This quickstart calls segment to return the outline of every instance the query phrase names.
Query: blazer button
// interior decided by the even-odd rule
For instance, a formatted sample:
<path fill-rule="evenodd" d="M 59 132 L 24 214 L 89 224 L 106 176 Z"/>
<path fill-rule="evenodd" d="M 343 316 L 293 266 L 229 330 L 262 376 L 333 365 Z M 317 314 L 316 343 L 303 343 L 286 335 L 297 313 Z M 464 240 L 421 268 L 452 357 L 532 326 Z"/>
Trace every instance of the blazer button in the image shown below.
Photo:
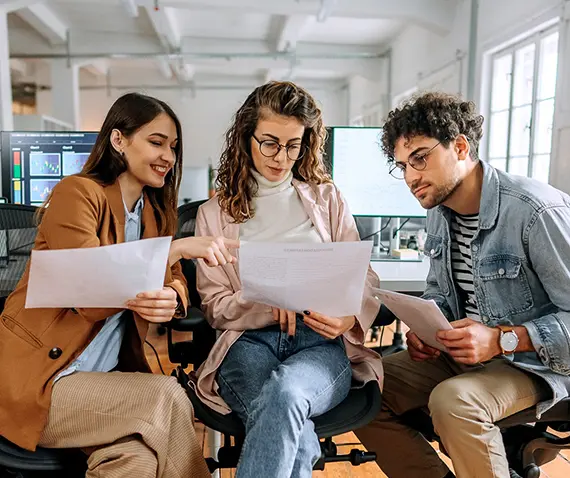
<path fill-rule="evenodd" d="M 58 359 L 62 354 L 62 350 L 58 347 L 53 347 L 49 352 L 49 358 L 53 359 L 54 360 Z"/>

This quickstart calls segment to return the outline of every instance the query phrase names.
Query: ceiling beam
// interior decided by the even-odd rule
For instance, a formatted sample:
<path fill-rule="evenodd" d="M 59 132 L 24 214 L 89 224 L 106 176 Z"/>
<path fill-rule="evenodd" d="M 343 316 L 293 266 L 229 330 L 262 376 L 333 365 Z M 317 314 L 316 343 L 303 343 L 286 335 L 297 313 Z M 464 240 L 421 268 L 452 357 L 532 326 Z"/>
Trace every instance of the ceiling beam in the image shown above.
<path fill-rule="evenodd" d="M 337 4 L 338 0 L 321 0 L 321 4 L 316 16 L 316 20 L 321 23 L 323 23 L 332 15 L 333 11 Z"/>
<path fill-rule="evenodd" d="M 337 3 L 333 11 L 335 17 L 392 19 L 412 22 L 439 33 L 448 33 L 451 29 L 455 15 L 458 0 L 345 0 Z M 238 12 L 253 11 L 260 13 L 279 15 L 318 15 L 323 5 L 322 0 L 287 1 L 283 0 L 242 0 L 238 1 L 232 0 L 160 0 L 161 6 L 185 9 L 205 9 L 234 11 Z M 152 6 L 155 0 L 138 0 L 138 4 Z"/>
<path fill-rule="evenodd" d="M 123 6 L 129 17 L 133 18 L 137 18 L 139 13 L 138 10 L 138 5 L 136 1 L 134 0 L 120 0 Z"/>
<path fill-rule="evenodd" d="M 100 60 L 95 60 L 84 62 L 77 64 L 82 68 L 83 68 L 94 76 L 106 76 L 109 70 L 110 66 L 108 61 L 104 59 L 98 59 Z"/>
<path fill-rule="evenodd" d="M 176 16 L 175 9 L 168 7 L 164 7 L 161 2 L 161 6 L 157 7 L 153 6 L 147 6 L 146 10 L 161 44 L 166 52 L 177 52 L 180 48 L 181 36 L 180 30 Z"/>
<path fill-rule="evenodd" d="M 312 23 L 314 17 L 307 15 L 290 15 L 285 17 L 281 18 L 279 29 L 276 40 L 275 50 L 280 52 L 287 51 L 296 51 L 297 42 L 301 39 L 303 31 Z"/>
<path fill-rule="evenodd" d="M 35 29 L 40 35 L 46 39 L 53 45 L 66 43 L 67 39 L 68 26 L 58 17 L 48 5 L 41 3 L 37 3 L 15 11 L 15 13 L 21 18 Z"/>
<path fill-rule="evenodd" d="M 158 68 L 162 75 L 165 79 L 172 79 L 173 75 L 173 71 L 171 66 L 167 57 L 159 57 L 161 58 L 157 58 L 156 63 Z"/>

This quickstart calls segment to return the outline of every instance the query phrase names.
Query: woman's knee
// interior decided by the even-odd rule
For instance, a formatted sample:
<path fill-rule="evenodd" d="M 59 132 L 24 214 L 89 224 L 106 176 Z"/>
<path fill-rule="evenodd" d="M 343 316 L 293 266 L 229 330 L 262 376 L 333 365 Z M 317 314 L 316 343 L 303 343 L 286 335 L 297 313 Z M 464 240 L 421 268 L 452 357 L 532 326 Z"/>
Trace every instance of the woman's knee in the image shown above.
<path fill-rule="evenodd" d="M 140 439 L 132 436 L 117 441 L 109 445 L 100 447 L 91 453 L 88 459 L 88 471 L 86 476 L 98 476 L 106 471 L 111 475 L 113 472 L 119 476 L 135 476 L 138 478 L 156 478 L 158 463 L 156 453 Z"/>

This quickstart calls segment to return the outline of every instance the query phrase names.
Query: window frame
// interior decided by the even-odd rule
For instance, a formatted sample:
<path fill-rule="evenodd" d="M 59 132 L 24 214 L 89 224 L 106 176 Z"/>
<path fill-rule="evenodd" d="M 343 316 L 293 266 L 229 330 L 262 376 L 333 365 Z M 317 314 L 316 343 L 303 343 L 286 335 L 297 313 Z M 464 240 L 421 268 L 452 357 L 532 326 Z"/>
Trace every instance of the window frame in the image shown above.
<path fill-rule="evenodd" d="M 486 100 L 486 108 L 488 120 L 485 129 L 485 157 L 488 162 L 499 158 L 490 158 L 492 115 L 508 110 L 506 157 L 505 171 L 510 172 L 512 156 L 512 148 L 511 139 L 513 124 L 513 113 L 514 109 L 523 107 L 529 104 L 513 106 L 515 90 L 515 73 L 517 65 L 516 51 L 534 44 L 534 50 L 533 81 L 532 90 L 529 139 L 528 160 L 526 176 L 532 178 L 534 169 L 534 157 L 543 153 L 534 153 L 537 125 L 537 113 L 539 104 L 551 100 L 556 101 L 556 90 L 552 97 L 538 99 L 540 66 L 542 49 L 541 48 L 541 41 L 555 33 L 559 33 L 559 24 L 554 24 L 539 30 L 524 38 L 511 43 L 505 47 L 490 53 L 487 81 L 488 94 Z M 493 111 L 492 107 L 493 97 L 493 88 L 495 69 L 495 60 L 508 55 L 511 57 L 510 78 L 508 109 Z M 552 156 L 552 143 L 549 151 Z M 560 35 L 557 40 L 560 42 Z M 550 141 L 552 142 L 552 135 Z"/>

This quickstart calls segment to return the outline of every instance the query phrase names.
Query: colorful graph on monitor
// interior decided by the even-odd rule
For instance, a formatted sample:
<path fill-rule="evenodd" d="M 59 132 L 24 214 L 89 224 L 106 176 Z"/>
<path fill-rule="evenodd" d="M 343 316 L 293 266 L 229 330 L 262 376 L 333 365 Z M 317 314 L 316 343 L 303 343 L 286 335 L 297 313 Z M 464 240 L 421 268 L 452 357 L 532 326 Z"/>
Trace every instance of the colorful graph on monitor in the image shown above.
<path fill-rule="evenodd" d="M 67 176 L 80 173 L 89 156 L 88 152 L 83 153 L 69 152 L 63 152 L 63 175 Z"/>
<path fill-rule="evenodd" d="M 53 188 L 59 181 L 59 179 L 55 180 L 49 179 L 30 179 L 30 202 L 42 202 L 46 200 L 50 193 Z"/>
<path fill-rule="evenodd" d="M 58 153 L 30 153 L 29 157 L 30 165 L 30 176 L 61 176 L 61 155 Z"/>

